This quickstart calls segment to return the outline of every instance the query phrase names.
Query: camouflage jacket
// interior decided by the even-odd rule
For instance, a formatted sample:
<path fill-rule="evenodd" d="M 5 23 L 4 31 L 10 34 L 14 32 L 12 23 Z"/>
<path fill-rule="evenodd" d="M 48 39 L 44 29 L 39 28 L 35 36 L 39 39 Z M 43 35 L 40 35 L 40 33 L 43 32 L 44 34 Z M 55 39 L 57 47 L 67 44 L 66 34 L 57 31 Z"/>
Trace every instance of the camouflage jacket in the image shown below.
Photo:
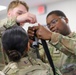
<path fill-rule="evenodd" d="M 10 27 L 15 24 L 16 24 L 16 17 L 12 17 L 14 18 L 6 18 L 2 20 L 0 20 L 0 71 L 5 64 L 5 60 L 6 61 L 5 55 L 2 49 L 1 42 L 1 34 L 4 33 L 2 32 L 6 30 L 6 28 Z"/>
<path fill-rule="evenodd" d="M 53 32 L 51 40 L 49 43 L 55 47 L 57 51 L 58 49 L 59 51 L 64 53 L 65 54 L 62 59 L 62 62 L 60 63 L 63 63 L 61 67 L 60 66 L 60 71 L 65 75 L 76 75 L 76 33 L 74 33 L 74 32 L 67 36 L 64 36 L 58 33 L 55 33 Z M 59 60 L 59 62 L 60 62 L 60 61 Z"/>
<path fill-rule="evenodd" d="M 2 71 L 2 72 L 7 74 L 8 75 L 53 75 L 53 72 L 50 66 L 49 65 L 49 64 L 44 63 L 39 59 L 37 59 L 36 54 L 37 53 L 33 52 L 35 50 L 31 49 L 32 50 L 29 50 L 28 54 L 29 55 L 23 58 L 18 62 L 16 63 L 12 62 L 8 62 L 10 63 L 6 66 L 5 67 Z M 56 68 L 55 67 L 56 71 L 56 75 L 62 75 L 58 69 Z"/>
<path fill-rule="evenodd" d="M 51 55 L 55 66 L 60 69 L 60 70 L 63 74 L 66 73 L 66 75 L 73 75 L 74 70 L 76 70 L 76 33 L 74 32 L 67 36 L 63 36 L 57 33 L 54 33 L 54 31 L 52 37 L 51 41 L 47 42 L 49 49 Z M 39 52 L 42 60 L 47 63 L 48 61 L 46 55 L 46 53 L 44 51 L 42 46 L 40 44 Z"/>
<path fill-rule="evenodd" d="M 58 68 L 60 69 L 62 66 L 66 58 L 66 55 L 58 50 L 56 50 L 56 48 L 51 45 L 51 47 L 49 43 L 48 42 L 48 46 L 50 54 L 53 60 L 54 65 Z M 48 63 L 49 63 L 46 55 L 45 51 L 44 51 L 42 46 L 39 46 L 42 48 L 38 48 L 41 50 L 39 50 L 40 56 L 43 62 Z"/>

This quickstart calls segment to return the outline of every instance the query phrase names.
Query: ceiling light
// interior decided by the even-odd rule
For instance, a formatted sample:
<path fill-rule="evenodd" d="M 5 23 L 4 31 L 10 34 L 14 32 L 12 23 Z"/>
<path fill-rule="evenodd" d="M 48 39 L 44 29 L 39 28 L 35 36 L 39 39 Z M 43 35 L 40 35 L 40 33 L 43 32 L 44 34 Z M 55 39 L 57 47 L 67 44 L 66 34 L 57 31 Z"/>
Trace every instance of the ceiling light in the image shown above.
<path fill-rule="evenodd" d="M 6 8 L 6 6 L 1 6 L 0 4 L 0 11 L 7 9 Z"/>

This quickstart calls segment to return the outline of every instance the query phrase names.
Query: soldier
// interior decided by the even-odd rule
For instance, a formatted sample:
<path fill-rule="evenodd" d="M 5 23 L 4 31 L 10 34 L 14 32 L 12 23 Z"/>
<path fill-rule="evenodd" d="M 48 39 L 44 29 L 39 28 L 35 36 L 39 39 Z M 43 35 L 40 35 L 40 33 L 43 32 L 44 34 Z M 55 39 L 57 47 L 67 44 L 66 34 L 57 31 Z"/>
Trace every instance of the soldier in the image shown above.
<path fill-rule="evenodd" d="M 53 75 L 51 67 L 47 64 L 43 63 L 39 58 L 38 60 L 36 54 L 34 50 L 30 48 L 29 44 L 28 40 L 29 41 L 28 35 L 26 33 L 24 29 L 20 26 L 13 26 L 13 27 L 6 30 L 2 35 L 2 41 L 3 49 L 6 53 L 8 57 L 10 62 L 9 62 L 7 66 L 4 66 L 6 67 L 2 70 L 2 74 L 3 73 L 6 75 Z M 62 74 L 58 74 L 56 71 L 56 75 L 60 75 Z"/>
<path fill-rule="evenodd" d="M 28 5 L 24 1 L 15 0 L 10 3 L 7 10 L 7 18 L 0 21 L 0 36 L 4 30 L 6 30 L 6 28 L 13 26 L 14 24 L 18 24 L 18 25 L 23 26 L 25 22 L 25 23 L 28 22 L 28 23 L 35 23 L 36 22 L 36 16 L 30 13 L 29 13 L 29 8 Z M 4 57 L 7 57 L 5 56 L 3 51 L 1 51 L 3 49 L 0 47 L 0 70 L 2 66 L 2 64 L 8 63 L 7 62 Z M 1 43 L 0 43 L 0 46 L 1 46 Z M 3 63 L 1 64 L 1 63 Z M 6 59 L 7 59 L 7 58 Z"/>
<path fill-rule="evenodd" d="M 30 37 L 34 36 L 34 32 L 33 31 L 30 30 L 34 30 L 38 30 L 36 32 L 38 38 L 42 39 L 49 40 L 49 44 L 53 46 L 50 46 L 51 50 L 50 48 L 50 52 L 52 56 L 53 60 L 55 64 L 60 70 L 63 75 L 76 75 L 76 33 L 72 32 L 71 31 L 68 25 L 68 20 L 64 13 L 63 12 L 59 10 L 56 10 L 51 12 L 47 15 L 46 19 L 47 25 L 49 29 L 49 30 L 46 28 L 40 25 L 39 26 L 35 26 L 30 29 L 28 29 L 28 33 Z M 59 52 L 61 53 L 59 57 L 55 56 L 54 55 L 60 54 L 55 51 L 54 53 L 54 48 Z M 59 66 L 56 65 L 60 64 L 59 65 Z M 65 54 L 62 54 L 63 53 Z"/>

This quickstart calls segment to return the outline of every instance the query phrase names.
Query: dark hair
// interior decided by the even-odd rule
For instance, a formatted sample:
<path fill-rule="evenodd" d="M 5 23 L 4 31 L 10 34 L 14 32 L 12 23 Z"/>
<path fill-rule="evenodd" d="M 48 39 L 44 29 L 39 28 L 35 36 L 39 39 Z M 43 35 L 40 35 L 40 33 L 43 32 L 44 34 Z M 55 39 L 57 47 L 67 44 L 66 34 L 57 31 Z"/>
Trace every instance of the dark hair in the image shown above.
<path fill-rule="evenodd" d="M 8 56 L 10 60 L 11 61 L 15 61 L 13 62 L 19 61 L 24 53 L 25 49 L 27 48 L 28 42 L 28 37 L 25 30 L 21 27 L 19 26 L 15 26 L 11 28 L 6 30 L 3 34 L 2 37 L 2 42 L 3 48 L 6 53 Z"/>
<path fill-rule="evenodd" d="M 62 11 L 58 10 L 54 10 L 52 11 L 49 13 L 48 13 L 47 17 L 50 15 L 54 14 L 58 16 L 65 17 L 66 19 L 66 16 Z"/>

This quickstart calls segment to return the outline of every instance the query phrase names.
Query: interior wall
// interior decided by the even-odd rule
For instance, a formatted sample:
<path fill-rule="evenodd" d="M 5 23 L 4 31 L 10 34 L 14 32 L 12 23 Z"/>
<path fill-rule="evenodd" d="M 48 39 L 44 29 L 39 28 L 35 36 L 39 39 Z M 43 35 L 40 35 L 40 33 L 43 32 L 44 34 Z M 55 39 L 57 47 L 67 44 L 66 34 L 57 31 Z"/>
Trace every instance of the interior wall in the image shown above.
<path fill-rule="evenodd" d="M 55 2 L 55 3 L 50 3 L 46 5 L 46 13 L 41 15 L 38 14 L 38 10 L 37 9 L 38 9 L 38 7 L 32 7 L 32 8 L 30 8 L 30 12 L 36 15 L 37 18 L 37 22 L 43 25 L 46 25 L 46 16 L 50 11 L 52 11 L 52 10 L 62 10 L 64 12 L 69 20 L 69 25 L 72 31 L 76 31 L 76 0 L 64 0 L 65 1 Z M 0 12 L 0 19 L 5 18 L 6 15 L 5 13 L 7 13 L 6 10 L 5 11 L 2 11 L 3 13 Z M 26 27 L 24 26 L 24 28 L 27 30 L 28 26 Z M 5 12 L 5 13 L 4 12 Z"/>
<path fill-rule="evenodd" d="M 66 15 L 69 20 L 69 25 L 72 31 L 76 31 L 76 0 L 66 0 L 64 1 L 59 2 L 48 4 L 46 5 L 46 9 L 47 9 L 45 14 L 39 15 L 38 12 L 37 7 L 31 8 L 30 7 L 30 12 L 34 13 L 37 17 L 37 20 L 40 24 L 45 25 L 46 23 L 46 16 L 50 11 L 55 10 L 62 10 Z"/>

